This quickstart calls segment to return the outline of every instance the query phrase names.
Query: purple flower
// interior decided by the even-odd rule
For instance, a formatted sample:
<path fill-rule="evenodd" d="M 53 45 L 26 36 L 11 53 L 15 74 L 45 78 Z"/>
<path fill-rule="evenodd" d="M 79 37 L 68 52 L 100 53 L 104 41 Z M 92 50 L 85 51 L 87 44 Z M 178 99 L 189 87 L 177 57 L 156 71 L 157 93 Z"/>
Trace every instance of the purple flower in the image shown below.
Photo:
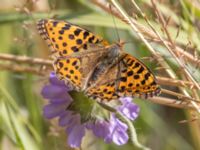
<path fill-rule="evenodd" d="M 125 98 L 120 98 L 120 100 L 122 104 L 122 105 L 117 107 L 117 110 L 127 117 L 127 118 L 131 120 L 135 120 L 138 116 L 139 112 L 139 108 L 136 104 L 132 103 L 132 98 L 128 97 L 123 97 Z"/>
<path fill-rule="evenodd" d="M 43 97 L 49 100 L 49 104 L 44 106 L 43 113 L 46 118 L 51 119 L 58 116 L 59 121 L 59 125 L 66 128 L 66 132 L 68 136 L 67 144 L 71 147 L 80 147 L 83 136 L 84 137 L 86 130 L 92 130 L 94 134 L 98 137 L 103 139 L 107 143 L 113 142 L 118 145 L 126 144 L 129 138 L 127 133 L 127 129 L 128 129 L 127 125 L 116 118 L 114 113 L 109 112 L 106 120 L 104 116 L 90 116 L 93 114 L 99 114 L 94 112 L 89 113 L 94 110 L 95 101 L 92 101 L 88 99 L 84 99 L 84 104 L 82 101 L 76 100 L 76 98 L 72 99 L 69 93 L 72 89 L 69 88 L 64 82 L 57 79 L 55 73 L 51 73 L 50 80 L 49 84 L 44 86 L 42 90 Z M 120 112 L 128 118 L 128 119 L 133 120 L 137 118 L 139 111 L 139 107 L 131 102 L 133 100 L 127 97 L 125 98 L 121 98 L 120 101 L 123 104 L 116 107 L 116 110 Z M 105 111 L 101 106 L 101 112 Z"/>
<path fill-rule="evenodd" d="M 115 117 L 114 114 L 111 114 L 109 122 L 107 121 L 99 121 L 94 124 L 93 125 L 89 127 L 97 137 L 103 138 L 106 143 L 114 142 L 114 143 L 118 145 L 122 145 L 126 143 L 127 143 L 128 139 L 127 129 L 128 129 L 127 125 L 122 122 Z"/>

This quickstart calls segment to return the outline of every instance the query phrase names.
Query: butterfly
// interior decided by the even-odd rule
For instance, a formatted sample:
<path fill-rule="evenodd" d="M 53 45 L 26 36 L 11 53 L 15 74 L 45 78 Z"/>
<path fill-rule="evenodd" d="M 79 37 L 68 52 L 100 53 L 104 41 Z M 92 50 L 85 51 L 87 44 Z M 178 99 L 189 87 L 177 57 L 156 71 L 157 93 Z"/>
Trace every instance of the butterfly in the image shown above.
<path fill-rule="evenodd" d="M 146 98 L 151 97 L 160 93 L 160 88 L 156 81 L 155 77 L 149 69 L 140 61 L 136 58 L 129 54 L 123 51 L 123 42 L 113 43 L 115 44 L 110 44 L 105 40 L 101 37 L 96 35 L 89 31 L 69 22 L 65 21 L 61 21 L 50 19 L 43 19 L 37 22 L 37 27 L 39 32 L 41 36 L 47 43 L 51 51 L 54 62 L 53 65 L 55 71 L 57 75 L 60 80 L 64 80 L 67 84 L 72 86 L 75 90 L 79 91 L 83 91 L 86 95 L 93 99 L 101 101 L 109 101 L 117 99 L 121 97 L 142 97 Z"/>

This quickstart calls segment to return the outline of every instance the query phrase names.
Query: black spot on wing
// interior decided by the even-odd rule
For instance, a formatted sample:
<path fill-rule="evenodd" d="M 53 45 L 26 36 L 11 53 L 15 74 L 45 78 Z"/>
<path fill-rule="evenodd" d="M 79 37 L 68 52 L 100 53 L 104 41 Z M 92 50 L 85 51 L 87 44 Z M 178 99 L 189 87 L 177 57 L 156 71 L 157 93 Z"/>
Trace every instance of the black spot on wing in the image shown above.
<path fill-rule="evenodd" d="M 63 47 L 66 47 L 68 45 L 66 44 L 68 43 L 64 42 L 62 43 Z"/>
<path fill-rule="evenodd" d="M 69 40 L 70 38 L 71 40 L 75 39 L 74 35 L 73 34 L 69 34 L 68 38 L 69 36 Z"/>
<path fill-rule="evenodd" d="M 136 62 L 134 66 L 133 65 L 133 69 L 139 67 L 140 65 L 140 63 Z"/>
<path fill-rule="evenodd" d="M 126 77 L 122 77 L 121 76 L 120 81 L 125 82 L 127 81 L 127 78 Z"/>
<path fill-rule="evenodd" d="M 71 51 L 77 52 L 80 50 L 75 46 L 74 46 L 70 48 L 73 50 Z"/>
<path fill-rule="evenodd" d="M 79 35 L 82 30 L 81 29 L 77 29 L 74 31 L 74 35 L 79 36 Z"/>
<path fill-rule="evenodd" d="M 53 21 L 53 26 L 56 27 L 58 23 L 58 21 Z"/>
<path fill-rule="evenodd" d="M 83 38 L 85 39 L 89 36 L 89 32 L 87 31 L 86 30 L 83 34 Z"/>
<path fill-rule="evenodd" d="M 81 39 L 77 39 L 76 42 L 79 46 L 80 45 L 82 44 L 82 40 Z"/>
<path fill-rule="evenodd" d="M 139 79 L 139 75 L 134 75 L 133 78 L 135 79 Z"/>
<path fill-rule="evenodd" d="M 143 72 L 144 71 L 144 67 L 142 65 L 139 70 L 136 72 L 139 74 Z"/>
<path fill-rule="evenodd" d="M 69 30 L 71 26 L 70 24 L 65 24 L 65 26 L 61 29 L 65 30 Z"/>
<path fill-rule="evenodd" d="M 64 34 L 64 30 L 60 30 L 59 33 L 60 34 Z"/>
<path fill-rule="evenodd" d="M 129 76 L 132 76 L 133 75 L 133 71 L 131 70 L 127 72 L 128 77 Z"/>
<path fill-rule="evenodd" d="M 147 81 L 150 75 L 150 73 L 148 71 L 145 75 L 145 78 Z"/>
<path fill-rule="evenodd" d="M 93 42 L 95 38 L 95 36 L 91 36 L 93 37 L 90 37 L 88 41 L 91 43 L 93 43 Z"/>

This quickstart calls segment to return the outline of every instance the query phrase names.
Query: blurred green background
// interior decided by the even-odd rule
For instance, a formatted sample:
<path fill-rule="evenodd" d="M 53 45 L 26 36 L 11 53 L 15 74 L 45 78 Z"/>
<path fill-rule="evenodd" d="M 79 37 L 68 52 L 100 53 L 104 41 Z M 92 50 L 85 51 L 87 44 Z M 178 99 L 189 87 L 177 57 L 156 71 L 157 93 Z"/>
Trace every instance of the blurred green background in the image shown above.
<path fill-rule="evenodd" d="M 36 21 L 41 18 L 56 18 L 65 20 L 79 25 L 90 30 L 111 42 L 116 42 L 118 39 L 115 26 L 111 15 L 105 12 L 97 6 L 87 0 L 21 0 L 0 0 L 0 53 L 6 53 L 25 56 L 49 59 L 49 52 L 45 43 L 39 35 L 36 29 Z M 66 144 L 66 136 L 63 129 L 58 128 L 56 121 L 47 121 L 42 115 L 42 108 L 45 103 L 40 94 L 41 89 L 48 81 L 48 76 L 49 72 L 44 76 L 39 76 L 29 73 L 19 73 L 6 70 L 0 70 L 0 77 L 0 149 L 5 150 L 16 150 L 20 149 L 27 150 L 55 150 L 70 149 Z M 185 150 L 200 149 L 198 139 L 195 139 L 194 132 L 191 132 L 193 122 L 182 124 L 177 122 L 187 119 L 186 112 L 182 110 L 156 104 L 143 100 L 136 99 L 135 102 L 140 106 L 141 110 L 140 115 L 134 123 L 138 136 L 140 142 L 154 150 Z M 116 19 L 116 25 L 120 38 L 128 42 L 125 46 L 125 50 L 131 53 L 139 59 L 151 55 L 140 40 L 131 31 L 129 27 L 120 21 Z M 198 12 L 189 18 L 191 12 L 187 8 L 192 7 L 189 2 L 185 1 L 176 2 L 168 0 L 162 0 L 162 10 L 170 9 L 169 14 L 172 13 L 176 17 L 173 21 L 181 20 L 190 27 L 192 17 L 200 17 Z M 117 150 L 132 150 L 131 144 L 127 144 L 123 146 L 117 146 L 113 144 L 106 144 L 101 140 L 94 137 L 91 133 L 87 133 L 87 135 L 84 139 L 82 149 L 86 150 L 106 150 L 110 149 Z M 142 0 L 136 1 L 150 18 L 154 24 L 156 29 L 160 31 L 159 24 L 155 21 L 153 12 L 148 5 L 149 1 Z M 190 34 L 189 29 L 182 28 L 180 35 L 176 41 L 185 45 Z M 150 67 L 152 71 L 156 74 L 156 63 L 149 61 L 143 61 L 146 65 Z M 133 7 L 130 7 L 129 2 L 121 1 L 122 6 L 130 12 L 135 11 Z M 170 29 L 171 34 L 175 35 L 177 28 L 173 26 Z M 165 49 L 158 45 L 154 44 L 153 46 L 163 52 Z M 139 18 L 138 20 L 143 24 L 144 20 Z M 196 38 L 193 42 L 199 44 Z M 174 12 L 171 10 L 175 10 L 179 13 Z M 0 60 L 2 64 L 5 62 Z M 11 62 L 10 66 L 14 65 Z"/>

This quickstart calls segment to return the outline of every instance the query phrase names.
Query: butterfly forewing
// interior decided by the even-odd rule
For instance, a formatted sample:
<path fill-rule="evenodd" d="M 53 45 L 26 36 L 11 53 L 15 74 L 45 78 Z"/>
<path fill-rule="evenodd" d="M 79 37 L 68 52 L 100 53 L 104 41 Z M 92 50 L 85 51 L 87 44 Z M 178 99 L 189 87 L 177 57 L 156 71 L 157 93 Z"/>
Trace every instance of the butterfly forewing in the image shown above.
<path fill-rule="evenodd" d="M 61 55 L 59 56 L 64 56 L 69 55 L 73 53 L 79 52 L 82 50 L 87 50 L 87 45 L 88 43 L 97 44 L 101 43 L 106 44 L 108 43 L 105 41 L 100 37 L 95 35 L 89 31 L 85 29 L 83 29 L 78 26 L 65 21 L 49 20 L 40 20 L 37 25 L 39 32 L 43 38 L 45 40 L 46 40 L 53 52 L 57 52 Z M 82 48 L 82 49 L 79 48 L 83 47 Z"/>
<path fill-rule="evenodd" d="M 54 69 L 59 78 L 64 80 L 68 82 L 76 89 L 81 90 L 85 83 L 84 83 L 89 73 L 94 67 L 97 62 L 96 62 L 100 56 L 101 55 L 93 55 L 91 52 L 91 55 L 84 55 L 84 57 L 80 57 L 80 56 L 79 53 L 84 51 L 96 49 L 103 46 L 106 46 L 108 43 L 100 37 L 95 35 L 89 31 L 78 26 L 65 21 L 49 20 L 40 20 L 37 25 L 40 34 L 47 43 L 51 50 L 53 55 L 54 60 Z M 72 55 L 76 54 L 76 52 L 79 57 L 75 57 L 70 55 Z M 92 57 L 93 59 L 88 61 L 88 57 Z M 87 69 L 83 66 L 87 66 L 88 69 Z M 70 57 L 66 57 L 65 59 L 65 56 L 70 56 Z"/>

